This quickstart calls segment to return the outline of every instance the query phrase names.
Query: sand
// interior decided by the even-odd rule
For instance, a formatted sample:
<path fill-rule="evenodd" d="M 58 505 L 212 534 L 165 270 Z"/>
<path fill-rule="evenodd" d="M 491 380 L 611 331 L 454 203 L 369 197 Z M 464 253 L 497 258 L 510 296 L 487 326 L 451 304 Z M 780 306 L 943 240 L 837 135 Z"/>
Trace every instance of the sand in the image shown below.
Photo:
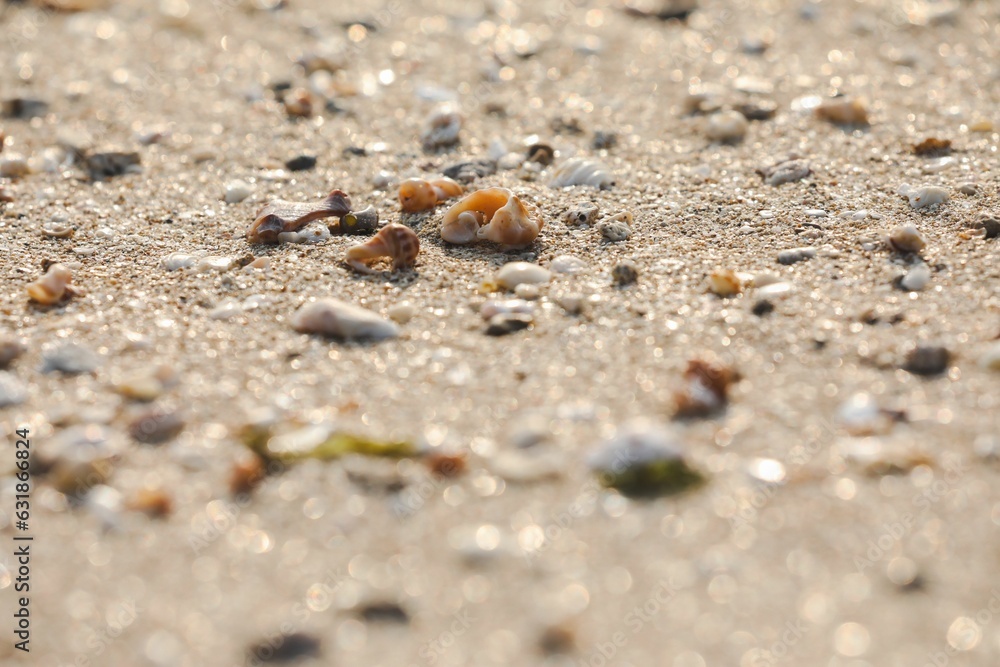
<path fill-rule="evenodd" d="M 9 2 L 2 16 L 0 98 L 39 97 L 52 105 L 44 117 L 2 120 L 6 149 L 38 160 L 61 139 L 89 134 L 88 150 L 136 150 L 142 171 L 92 183 L 71 164 L 3 183 L 14 202 L 2 205 L 2 332 L 28 349 L 8 370 L 28 390 L 25 402 L 0 411 L 6 472 L 0 524 L 11 546 L 15 428 L 29 426 L 38 461 L 73 426 L 102 423 L 122 451 L 107 482 L 72 503 L 39 471 L 32 496 L 31 654 L 14 651 L 9 616 L 0 654 L 31 665 L 244 665 L 251 645 L 320 643 L 303 665 L 772 665 L 995 665 L 999 656 L 997 374 L 977 364 L 1000 332 L 999 243 L 969 232 L 979 214 L 997 212 L 997 131 L 972 131 L 998 116 L 998 7 L 987 1 L 957 3 L 953 16 L 925 16 L 943 2 L 704 2 L 685 24 L 630 16 L 610 1 L 349 3 L 294 0 L 277 12 L 237 2 L 126 2 L 72 15 Z M 513 152 L 539 140 L 557 148 L 557 163 L 574 155 L 602 159 L 616 175 L 615 188 L 555 190 L 512 169 L 477 180 L 473 187 L 508 186 L 540 212 L 547 224 L 535 245 L 519 251 L 444 245 L 437 232 L 444 209 L 401 217 L 393 187 L 375 187 L 383 169 L 394 182 L 485 155 L 496 139 Z M 417 231 L 422 247 L 415 269 L 360 276 L 341 262 L 354 238 L 336 236 L 322 245 L 249 246 L 245 231 L 268 198 L 316 202 L 334 187 Z M 228 493 L 231 470 L 247 453 L 237 434 L 244 425 L 273 413 L 281 423 L 329 420 L 351 433 L 467 452 L 467 471 L 453 479 L 433 475 L 419 458 L 396 461 L 358 457 L 288 466 L 238 502 Z M 683 495 L 639 501 L 599 488 L 585 457 L 620 425 L 639 416 L 668 423 L 707 485 Z M 563 253 L 584 259 L 588 270 L 541 286 L 532 329 L 502 337 L 484 336 L 479 286 L 507 261 L 549 262 Z M 347 344 L 294 332 L 288 318 L 306 301 L 331 295 L 383 314 L 406 301 L 416 310 L 395 341 Z M 734 86 L 773 87 L 776 118 L 752 123 L 742 143 L 715 145 L 704 137 L 705 118 L 684 113 L 688 87 L 719 86 L 725 105 L 741 100 Z M 270 90 L 275 83 L 307 84 L 295 60 L 324 40 L 347 48 L 335 111 L 291 121 Z M 673 396 L 688 360 L 712 357 L 740 372 L 727 410 L 710 418 L 671 423 Z M 708 291 L 707 275 L 718 266 L 788 283 L 768 315 L 754 315 L 757 287 L 725 300 Z M 864 99 L 871 127 L 840 128 L 794 108 L 797 99 L 839 91 Z M 889 251 L 879 239 L 905 223 L 918 226 L 933 277 L 920 293 L 892 285 L 917 259 Z M 466 116 L 459 147 L 428 155 L 418 139 L 425 116 L 450 94 Z M 66 264 L 85 294 L 48 308 L 28 303 L 25 287 L 50 259 Z M 862 390 L 898 418 L 867 439 L 837 422 L 838 406 Z M 568 226 L 562 214 L 581 203 L 635 215 L 630 239 L 610 244 L 594 226 Z M 268 256 L 269 271 L 166 271 L 160 263 L 171 252 L 223 257 Z M 184 431 L 159 447 L 130 441 L 129 421 L 150 408 L 184 416 Z M 97 370 L 73 376 L 40 372 L 45 354 L 69 340 L 99 355 Z M 177 377 L 150 405 L 121 397 L 115 383 L 161 366 Z M 916 344 L 943 345 L 954 355 L 943 375 L 921 378 L 900 368 Z M 755 171 L 791 154 L 810 160 L 814 174 L 798 182 L 769 187 Z M 902 183 L 944 185 L 951 201 L 918 211 L 896 192 Z M 143 489 L 162 489 L 173 511 L 159 520 L 127 508 Z M 914 155 L 910 146 L 930 136 L 953 141 L 951 161 Z M 222 202 L 226 182 L 250 180 L 256 192 L 240 204 Z M 610 270 L 626 258 L 640 269 L 635 285 L 614 287 Z M 208 316 L 226 299 L 261 301 L 225 320 Z M 15 561 L 5 545 L 4 610 L 13 609 Z M 816 257 L 787 267 L 776 262 L 779 251 L 814 246 Z M 282 163 L 304 152 L 319 157 L 316 169 L 289 173 Z M 76 229 L 71 239 L 43 237 L 41 227 L 55 220 Z M 582 315 L 567 314 L 556 298 L 576 293 L 587 303 Z M 617 133 L 617 145 L 602 151 L 591 146 L 596 131 Z M 746 53 L 743 38 L 771 43 L 763 54 Z M 136 135 L 163 130 L 162 141 L 141 146 Z M 976 196 L 957 191 L 963 182 L 978 183 Z"/>

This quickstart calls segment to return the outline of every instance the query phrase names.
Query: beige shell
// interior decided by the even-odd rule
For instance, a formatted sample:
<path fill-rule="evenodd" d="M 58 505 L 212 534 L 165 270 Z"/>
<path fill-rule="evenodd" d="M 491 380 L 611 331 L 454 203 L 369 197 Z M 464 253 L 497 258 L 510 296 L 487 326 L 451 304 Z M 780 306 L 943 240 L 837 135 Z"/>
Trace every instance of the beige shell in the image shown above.
<path fill-rule="evenodd" d="M 351 211 L 351 202 L 347 194 L 340 190 L 333 190 L 324 201 L 318 204 L 307 204 L 277 200 L 270 202 L 259 211 L 247 234 L 250 243 L 278 243 L 278 234 L 296 231 L 313 221 L 332 216 L 342 217 Z"/>
<path fill-rule="evenodd" d="M 346 253 L 346 263 L 354 269 L 364 273 L 372 272 L 367 263 L 381 257 L 390 257 L 392 261 L 392 269 L 396 270 L 414 263 L 419 252 L 419 238 L 413 230 L 401 224 L 392 223 L 382 228 L 376 235 L 366 242 L 352 247 Z"/>
<path fill-rule="evenodd" d="M 432 209 L 440 203 L 454 197 L 460 196 L 464 191 L 461 185 L 452 179 L 446 177 L 431 181 L 415 178 L 408 179 L 400 184 L 398 195 L 401 207 L 404 212 L 416 213 Z"/>
<path fill-rule="evenodd" d="M 817 118 L 835 124 L 864 126 L 869 125 L 869 118 L 865 104 L 859 99 L 847 97 L 839 97 L 826 100 L 815 108 L 814 112 Z"/>
<path fill-rule="evenodd" d="M 72 274 L 70 270 L 61 264 L 52 264 L 45 275 L 39 279 L 28 284 L 26 288 L 30 299 L 44 305 L 52 305 L 62 300 L 64 296 L 73 296 L 79 292 L 72 287 Z"/>
<path fill-rule="evenodd" d="M 471 193 L 448 210 L 445 215 L 441 230 L 442 239 L 450 243 L 466 244 L 482 238 L 509 247 L 524 247 L 533 242 L 545 224 L 539 216 L 531 214 L 519 198 L 508 189 L 500 188 L 489 188 Z"/>

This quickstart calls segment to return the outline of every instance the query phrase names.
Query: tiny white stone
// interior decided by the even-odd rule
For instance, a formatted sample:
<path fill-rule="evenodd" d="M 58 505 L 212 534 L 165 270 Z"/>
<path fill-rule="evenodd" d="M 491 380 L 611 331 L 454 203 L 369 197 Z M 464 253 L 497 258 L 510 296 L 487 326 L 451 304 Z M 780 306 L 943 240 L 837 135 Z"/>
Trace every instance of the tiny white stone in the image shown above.
<path fill-rule="evenodd" d="M 521 284 L 543 284 L 549 282 L 551 275 L 550 271 L 536 264 L 525 262 L 511 262 L 504 265 L 496 274 L 496 281 L 500 286 L 511 290 Z"/>
<path fill-rule="evenodd" d="M 399 329 L 395 324 L 364 308 L 334 298 L 325 298 L 304 305 L 292 315 L 290 321 L 294 329 L 302 333 L 312 333 L 342 339 L 362 339 L 379 340 L 393 338 L 399 335 Z"/>
<path fill-rule="evenodd" d="M 489 320 L 496 315 L 517 314 L 524 314 L 533 315 L 535 311 L 535 306 L 527 301 L 522 299 L 510 299 L 502 300 L 492 299 L 485 302 L 480 309 L 480 313 L 484 320 Z"/>
<path fill-rule="evenodd" d="M 549 267 L 552 272 L 560 274 L 577 274 L 585 272 L 588 268 L 588 264 L 583 260 L 578 257 L 571 255 L 561 255 L 556 257 L 550 262 Z"/>
<path fill-rule="evenodd" d="M 191 255 L 178 252 L 173 252 L 161 260 L 161 264 L 168 272 L 191 267 L 196 263 L 196 258 Z"/>
<path fill-rule="evenodd" d="M 418 308 L 408 301 L 403 301 L 389 307 L 387 311 L 388 316 L 394 321 L 400 324 L 404 324 L 410 321 L 418 312 Z"/>
<path fill-rule="evenodd" d="M 106 240 L 111 240 L 116 236 L 116 232 L 112 228 L 104 226 L 106 227 L 100 227 L 95 233 L 95 237 Z"/>
<path fill-rule="evenodd" d="M 579 185 L 586 185 L 606 189 L 614 186 L 614 177 L 610 169 L 600 161 L 586 158 L 571 158 L 560 165 L 553 172 L 548 184 L 553 188 L 564 188 Z"/>
<path fill-rule="evenodd" d="M 734 110 L 716 112 L 707 118 L 705 130 L 705 134 L 710 141 L 725 142 L 737 142 L 743 139 L 749 129 L 749 123 L 744 115 Z"/>
<path fill-rule="evenodd" d="M 937 204 L 943 203 L 948 201 L 950 197 L 946 188 L 938 186 L 924 186 L 915 190 L 911 190 L 907 196 L 911 207 L 918 209 Z"/>
<path fill-rule="evenodd" d="M 931 281 L 931 272 L 928 266 L 924 263 L 920 263 L 908 271 L 902 279 L 900 283 L 903 289 L 910 291 L 920 291 Z"/>
<path fill-rule="evenodd" d="M 254 186 L 247 182 L 242 180 L 234 180 L 226 184 L 225 188 L 224 201 L 229 204 L 233 204 L 241 202 L 246 199 L 254 193 Z"/>
<path fill-rule="evenodd" d="M 211 271 L 224 272 L 231 268 L 233 261 L 231 258 L 219 256 L 209 256 L 201 259 L 198 263 L 196 268 L 199 273 L 203 273 Z"/>
<path fill-rule="evenodd" d="M 824 210 L 820 209 L 806 209 L 805 214 L 810 217 L 827 217 L 828 213 Z"/>
<path fill-rule="evenodd" d="M 228 320 L 242 312 L 241 304 L 236 299 L 226 299 L 210 311 L 208 318 L 215 320 Z"/>
<path fill-rule="evenodd" d="M 849 432 L 856 435 L 866 435 L 878 432 L 885 428 L 887 420 L 881 411 L 874 397 L 866 392 L 859 392 L 850 396 L 839 408 L 836 415 L 839 423 Z"/>
<path fill-rule="evenodd" d="M 514 292 L 517 297 L 530 301 L 539 299 L 541 295 L 541 292 L 538 286 L 533 284 L 519 284 L 514 288 Z"/>

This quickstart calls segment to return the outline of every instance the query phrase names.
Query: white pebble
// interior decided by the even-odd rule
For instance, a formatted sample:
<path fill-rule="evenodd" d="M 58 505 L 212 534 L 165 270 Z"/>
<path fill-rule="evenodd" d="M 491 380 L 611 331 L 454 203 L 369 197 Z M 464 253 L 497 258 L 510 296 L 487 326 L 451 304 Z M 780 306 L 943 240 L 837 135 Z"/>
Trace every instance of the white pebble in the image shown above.
<path fill-rule="evenodd" d="M 11 154 L 0 158 L 0 177 L 13 178 L 20 178 L 30 173 L 30 168 L 28 162 L 25 157 L 17 154 Z"/>
<path fill-rule="evenodd" d="M 917 209 L 943 203 L 948 201 L 950 197 L 947 189 L 939 186 L 925 186 L 913 190 L 912 188 L 906 195 L 909 201 L 911 207 Z"/>
<path fill-rule="evenodd" d="M 380 340 L 398 337 L 399 331 L 397 325 L 364 308 L 333 298 L 325 298 L 304 305 L 292 315 L 290 321 L 294 329 L 301 333 L 312 333 L 345 340 L 358 339 Z"/>
<path fill-rule="evenodd" d="M 254 193 L 254 186 L 247 182 L 242 180 L 234 180 L 226 184 L 225 188 L 224 201 L 229 204 L 235 204 L 243 201 Z"/>
<path fill-rule="evenodd" d="M 418 312 L 418 308 L 408 301 L 403 301 L 389 307 L 387 311 L 388 316 L 394 321 L 400 324 L 404 324 L 410 321 Z"/>
<path fill-rule="evenodd" d="M 231 258 L 219 256 L 208 256 L 200 260 L 197 265 L 196 269 L 199 273 L 203 273 L 211 271 L 224 272 L 231 268 L 233 261 Z"/>
<path fill-rule="evenodd" d="M 195 264 L 196 260 L 194 256 L 178 252 L 174 252 L 161 260 L 162 267 L 168 271 L 173 271 L 191 267 Z"/>
<path fill-rule="evenodd" d="M 242 312 L 242 306 L 236 299 L 226 299 L 210 311 L 208 318 L 215 320 L 228 320 Z"/>
<path fill-rule="evenodd" d="M 0 408 L 22 404 L 27 399 L 27 391 L 23 383 L 14 375 L 5 371 L 0 371 Z"/>
<path fill-rule="evenodd" d="M 497 284 L 504 288 L 512 290 L 520 284 L 543 284 L 549 282 L 551 275 L 550 271 L 536 264 L 525 262 L 511 262 L 504 265 L 497 273 L 495 277 Z"/>
<path fill-rule="evenodd" d="M 559 274 L 566 274 L 570 275 L 584 273 L 588 268 L 588 264 L 583 260 L 578 257 L 571 255 L 561 255 L 556 257 L 550 262 L 549 267 L 552 272 Z"/>
<path fill-rule="evenodd" d="M 728 143 L 734 143 L 742 140 L 748 131 L 749 123 L 744 115 L 734 110 L 716 112 L 707 118 L 705 129 L 705 135 L 712 141 Z"/>
<path fill-rule="evenodd" d="M 806 209 L 805 214 L 810 217 L 817 217 L 815 218 L 823 217 L 827 217 L 828 213 L 824 210 L 820 209 Z"/>
<path fill-rule="evenodd" d="M 839 408 L 837 412 L 837 421 L 850 433 L 854 435 L 868 435 L 884 430 L 887 424 L 887 419 L 880 409 L 874 397 L 866 392 L 859 392 L 850 396 Z"/>
<path fill-rule="evenodd" d="M 506 299 L 504 300 L 492 299 L 485 302 L 480 309 L 480 315 L 487 321 L 497 315 L 522 314 L 533 315 L 535 311 L 535 306 L 527 301 L 522 299 Z"/>
<path fill-rule="evenodd" d="M 906 275 L 901 280 L 900 284 L 902 288 L 908 291 L 919 291 L 928 285 L 931 279 L 931 272 L 928 266 L 924 263 L 920 263 L 908 271 Z"/>

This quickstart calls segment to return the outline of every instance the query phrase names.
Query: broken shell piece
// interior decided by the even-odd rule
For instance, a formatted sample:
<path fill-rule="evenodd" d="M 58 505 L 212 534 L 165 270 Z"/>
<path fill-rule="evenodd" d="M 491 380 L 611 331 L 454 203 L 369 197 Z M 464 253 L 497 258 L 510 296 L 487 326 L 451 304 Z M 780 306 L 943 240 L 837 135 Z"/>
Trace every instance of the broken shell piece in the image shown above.
<path fill-rule="evenodd" d="M 195 257 L 188 254 L 177 252 L 173 252 L 161 260 L 161 264 L 164 269 L 168 271 L 173 271 L 193 267 L 196 261 Z"/>
<path fill-rule="evenodd" d="M 414 178 L 408 179 L 400 184 L 398 195 L 401 207 L 404 212 L 414 213 L 429 210 L 448 199 L 459 196 L 465 191 L 459 183 L 447 177 L 430 181 Z"/>
<path fill-rule="evenodd" d="M 345 340 L 363 339 L 380 340 L 398 337 L 399 330 L 397 326 L 366 309 L 337 299 L 325 298 L 303 305 L 291 318 L 291 323 L 294 329 L 301 333 L 312 333 Z"/>
<path fill-rule="evenodd" d="M 893 249 L 902 253 L 917 253 L 926 247 L 926 242 L 915 226 L 911 225 L 902 225 L 896 227 L 889 233 L 887 241 L 888 245 Z"/>
<path fill-rule="evenodd" d="M 68 268 L 61 264 L 53 264 L 48 269 L 45 275 L 39 279 L 27 285 L 27 291 L 31 300 L 44 305 L 51 305 L 60 301 L 66 296 L 73 296 L 80 293 L 71 286 L 72 274 Z"/>
<path fill-rule="evenodd" d="M 926 264 L 921 262 L 908 271 L 901 279 L 899 283 L 900 287 L 907 291 L 919 291 L 925 288 L 930 282 L 932 275 L 930 269 Z"/>
<path fill-rule="evenodd" d="M 630 211 L 623 211 L 613 216 L 609 219 L 599 224 L 598 229 L 604 238 L 611 242 L 619 242 L 628 239 L 631 235 L 631 225 L 634 219 Z"/>
<path fill-rule="evenodd" d="M 765 183 L 772 186 L 778 186 L 787 183 L 798 181 L 810 175 L 812 172 L 810 164 L 806 160 L 800 159 L 788 159 L 758 170 L 757 173 L 761 175 Z"/>
<path fill-rule="evenodd" d="M 933 205 L 947 202 L 950 198 L 949 192 L 946 188 L 938 186 L 926 186 L 914 189 L 908 188 L 904 189 L 901 185 L 900 194 L 908 198 L 911 207 L 917 209 Z"/>
<path fill-rule="evenodd" d="M 359 211 L 353 211 L 340 218 L 339 222 L 336 226 L 330 225 L 330 232 L 337 232 L 343 234 L 362 234 L 374 232 L 379 228 L 379 215 L 377 210 L 371 204 L 368 207 Z"/>
<path fill-rule="evenodd" d="M 490 320 L 497 315 L 520 314 L 532 315 L 535 311 L 535 306 L 529 302 L 522 299 L 514 299 L 500 300 L 492 299 L 485 302 L 480 308 L 480 313 L 484 320 Z"/>
<path fill-rule="evenodd" d="M 392 270 L 396 270 L 413 264 L 419 252 L 419 239 L 413 230 L 401 224 L 391 223 L 380 230 L 373 238 L 366 242 L 349 248 L 346 255 L 346 262 L 351 268 L 364 273 L 371 273 L 368 262 L 381 257 L 388 257 L 392 259 Z"/>
<path fill-rule="evenodd" d="M 527 262 L 508 262 L 496 273 L 495 280 L 498 286 L 511 290 L 522 284 L 536 285 L 548 283 L 551 278 L 551 272 L 541 266 Z"/>
<path fill-rule="evenodd" d="M 615 436 L 601 445 L 589 456 L 588 464 L 604 486 L 617 489 L 627 496 L 642 497 L 672 495 L 695 488 L 705 481 L 704 476 L 688 465 L 675 432 L 668 427 L 654 422 L 642 420 L 629 423 L 620 428 Z"/>
<path fill-rule="evenodd" d="M 869 125 L 869 120 L 866 107 L 861 100 L 848 97 L 837 97 L 825 101 L 815 108 L 814 112 L 817 118 L 834 124 L 847 125 Z"/>
<path fill-rule="evenodd" d="M 458 144 L 463 121 L 461 114 L 450 105 L 444 105 L 434 110 L 427 118 L 421 136 L 421 141 L 424 148 L 429 151 Z"/>
<path fill-rule="evenodd" d="M 565 222 L 570 225 L 577 225 L 592 224 L 596 221 L 599 211 L 598 206 L 593 204 L 586 204 L 584 205 L 574 206 L 567 211 L 564 217 Z"/>
<path fill-rule="evenodd" d="M 42 230 L 42 234 L 45 236 L 55 238 L 67 238 L 72 237 L 75 232 L 75 228 L 56 222 L 50 222 L 43 225 Z"/>
<path fill-rule="evenodd" d="M 491 188 L 473 192 L 451 207 L 445 214 L 441 230 L 441 238 L 449 243 L 466 244 L 478 239 L 485 239 L 509 247 L 524 247 L 533 242 L 538 235 L 544 224 L 540 217 L 532 214 L 516 195 L 504 188 Z"/>
<path fill-rule="evenodd" d="M 92 180 L 99 180 L 131 173 L 136 173 L 140 171 L 140 155 L 135 152 L 109 151 L 90 154 L 86 159 L 86 168 Z"/>
<path fill-rule="evenodd" d="M 675 416 L 679 418 L 704 417 L 715 413 L 724 408 L 728 401 L 728 392 L 730 387 L 738 378 L 738 373 L 728 367 L 719 364 L 698 359 L 690 360 L 684 374 L 684 387 L 675 394 L 676 411 Z"/>
<path fill-rule="evenodd" d="M 347 194 L 340 190 L 333 190 L 321 204 L 307 204 L 276 200 L 270 202 L 259 211 L 247 234 L 248 241 L 252 243 L 277 243 L 279 233 L 297 231 L 311 222 L 331 216 L 343 217 L 351 211 L 351 203 Z"/>
<path fill-rule="evenodd" d="M 552 260 L 549 265 L 550 270 L 554 273 L 572 275 L 584 273 L 589 269 L 588 264 L 580 258 L 572 255 L 559 255 Z"/>
<path fill-rule="evenodd" d="M 609 189 L 615 185 L 615 180 L 612 172 L 605 164 L 597 160 L 585 158 L 572 158 L 560 165 L 553 173 L 549 181 L 550 188 L 564 188 L 579 185 L 585 185 L 605 189 Z"/>
<path fill-rule="evenodd" d="M 743 283 L 737 273 L 729 269 L 717 269 L 709 275 L 709 285 L 712 292 L 721 297 L 729 297 L 737 295 L 742 291 Z"/>

